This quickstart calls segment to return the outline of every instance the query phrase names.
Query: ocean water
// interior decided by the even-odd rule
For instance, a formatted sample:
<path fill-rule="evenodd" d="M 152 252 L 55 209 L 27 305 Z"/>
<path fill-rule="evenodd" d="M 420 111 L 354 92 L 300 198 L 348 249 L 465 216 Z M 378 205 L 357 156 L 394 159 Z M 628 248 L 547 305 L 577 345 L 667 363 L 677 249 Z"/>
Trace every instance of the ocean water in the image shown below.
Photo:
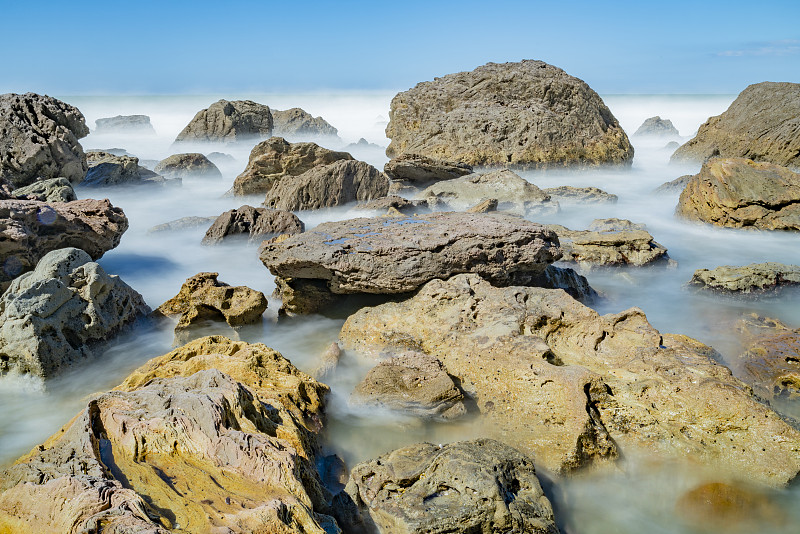
<path fill-rule="evenodd" d="M 800 235 L 727 230 L 681 222 L 672 217 L 678 195 L 652 195 L 658 185 L 699 169 L 699 165 L 678 166 L 669 164 L 668 139 L 651 140 L 631 137 L 637 153 L 631 169 L 601 169 L 586 171 L 529 171 L 521 175 L 538 186 L 595 186 L 620 196 L 617 204 L 590 206 L 562 206 L 562 212 L 539 220 L 581 230 L 595 218 L 618 217 L 645 224 L 658 242 L 667 247 L 674 267 L 597 269 L 582 272 L 603 296 L 594 306 L 604 314 L 636 306 L 644 310 L 653 325 L 663 332 L 686 334 L 714 347 L 732 364 L 741 349 L 732 332 L 732 322 L 750 312 L 777 318 L 794 327 L 800 326 L 799 293 L 786 292 L 777 297 L 755 301 L 700 295 L 685 288 L 695 269 L 769 261 L 800 264 Z M 258 205 L 263 199 L 224 196 L 245 165 L 253 143 L 233 146 L 205 146 L 199 151 L 228 153 L 235 159 L 221 166 L 223 181 L 185 180 L 181 187 L 163 189 L 78 189 L 78 197 L 106 197 L 126 212 L 131 224 L 119 247 L 107 253 L 99 263 L 140 292 L 153 309 L 176 293 L 185 279 L 201 271 L 219 272 L 219 279 L 233 285 L 245 285 L 271 295 L 275 280 L 257 258 L 257 246 L 240 242 L 210 247 L 200 245 L 205 228 L 148 234 L 152 226 L 186 216 L 213 216 L 245 204 Z M 91 134 L 81 141 L 85 149 L 122 148 L 148 164 L 185 149 L 171 146 L 176 135 L 198 111 L 219 99 L 252 99 L 276 109 L 300 107 L 338 127 L 342 141 L 328 146 L 339 150 L 362 138 L 383 148 L 389 143 L 384 133 L 392 92 L 344 93 L 133 96 L 58 96 L 82 110 L 91 129 L 97 118 L 133 114 L 150 115 L 156 135 Z M 709 474 L 685 465 L 629 457 L 617 474 L 588 474 L 564 481 L 553 477 L 549 489 L 565 532 L 580 533 L 636 532 L 691 533 L 699 528 L 680 519 L 675 511 L 681 494 L 710 478 Z M 173 348 L 173 336 L 170 326 L 143 325 L 112 341 L 101 356 L 44 385 L 31 377 L 7 376 L 0 379 L 0 464 L 15 460 L 70 420 L 92 394 L 116 386 L 134 367 Z M 373 364 L 347 353 L 336 372 L 326 381 L 331 387 L 327 446 L 350 465 L 418 440 L 440 443 L 481 436 L 481 428 L 474 423 L 426 424 L 392 413 L 349 406 L 349 393 Z M 630 136 L 646 118 L 656 115 L 672 120 L 680 133 L 679 143 L 688 140 L 708 117 L 723 112 L 736 95 L 604 95 L 604 99 Z M 264 343 L 280 351 L 302 370 L 312 371 L 327 346 L 337 339 L 343 320 L 312 316 L 282 322 L 277 319 L 278 302 L 271 299 L 263 324 L 232 333 L 244 340 Z M 775 521 L 758 527 L 760 532 L 790 533 L 800 522 L 800 491 L 791 490 L 764 496 L 776 506 Z M 328 220 L 338 220 L 360 215 L 348 207 L 297 214 L 309 228 Z M 380 168 L 388 160 L 381 148 L 356 148 L 352 154 Z M 797 404 L 778 408 L 800 419 Z"/>

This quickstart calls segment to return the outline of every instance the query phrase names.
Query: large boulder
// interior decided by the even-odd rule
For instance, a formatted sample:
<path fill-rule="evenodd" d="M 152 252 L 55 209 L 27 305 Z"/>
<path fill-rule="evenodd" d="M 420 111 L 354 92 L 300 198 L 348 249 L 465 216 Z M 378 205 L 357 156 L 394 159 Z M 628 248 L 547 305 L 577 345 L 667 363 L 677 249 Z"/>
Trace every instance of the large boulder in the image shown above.
<path fill-rule="evenodd" d="M 436 182 L 444 180 L 448 180 L 469 174 L 473 172 L 472 167 L 463 163 L 457 163 L 440 160 L 416 154 L 402 154 L 385 164 L 384 171 L 391 179 L 417 183 Z"/>
<path fill-rule="evenodd" d="M 191 121 L 177 136 L 175 142 L 206 142 L 229 143 L 269 138 L 272 134 L 273 128 L 273 119 L 269 107 L 249 100 L 235 101 L 219 100 L 207 108 L 199 111 Z"/>
<path fill-rule="evenodd" d="M 96 128 L 95 133 L 99 135 L 108 134 L 144 134 L 153 135 L 156 133 L 150 121 L 150 117 L 146 115 L 117 115 L 117 116 L 105 118 L 100 118 L 95 121 Z"/>
<path fill-rule="evenodd" d="M 766 230 L 800 230 L 800 174 L 778 165 L 739 158 L 716 158 L 704 163 L 699 173 L 691 178 L 682 192 L 676 210 L 676 215 L 682 218 L 700 221 L 719 226 L 739 228 L 752 228 Z"/>
<path fill-rule="evenodd" d="M 367 201 L 387 196 L 390 181 L 386 175 L 367 163 L 354 160 L 340 160 L 328 165 L 315 167 L 298 176 L 288 176 L 278 179 L 272 186 L 265 196 L 264 205 L 273 209 L 286 210 L 301 210 L 318 209 L 342 205 L 356 201 Z"/>
<path fill-rule="evenodd" d="M 315 143 L 291 143 L 280 137 L 274 137 L 256 145 L 251 152 L 246 169 L 235 179 L 232 191 L 236 195 L 263 194 L 269 191 L 272 186 L 277 180 L 289 176 L 298 176 L 315 167 L 332 163 L 339 160 L 353 160 L 352 156 L 345 152 L 337 152 L 321 147 Z"/>
<path fill-rule="evenodd" d="M 338 130 L 332 126 L 321 117 L 315 117 L 300 108 L 293 108 L 283 111 L 272 109 L 271 112 L 273 120 L 273 135 L 291 139 L 330 137 L 334 138 L 338 137 Z"/>
<path fill-rule="evenodd" d="M 203 338 L 145 364 L 115 390 L 95 397 L 66 427 L 0 474 L 0 530 L 18 532 L 90 532 L 166 534 L 170 532 L 224 532 L 238 534 L 258 532 L 323 534 L 340 532 L 333 519 L 316 512 L 326 508 L 329 496 L 322 486 L 315 468 L 316 433 L 319 429 L 327 387 L 297 370 L 288 360 L 264 345 L 232 342 L 222 337 Z"/>
<path fill-rule="evenodd" d="M 87 158 L 89 168 L 84 179 L 80 185 L 84 187 L 102 187 L 122 185 L 126 186 L 145 185 L 163 185 L 167 182 L 164 177 L 140 165 L 138 157 L 126 156 L 119 156 L 103 151 L 88 151 Z"/>
<path fill-rule="evenodd" d="M 249 242 L 259 242 L 272 237 L 283 234 L 296 234 L 304 231 L 305 227 L 302 221 L 295 215 L 288 211 L 254 207 L 246 205 L 236 209 L 230 210 L 217 217 L 208 229 L 201 243 L 208 245 L 220 243 L 227 238 L 242 237 L 246 236 Z"/>
<path fill-rule="evenodd" d="M 75 248 L 66 248 L 48 253 L 38 263 L 34 270 L 15 279 L 0 299 L 0 370 L 34 374 L 46 378 L 53 376 L 69 365 L 93 356 L 92 345 L 108 339 L 123 327 L 150 311 L 141 296 L 116 276 L 107 274 L 86 252 Z"/>
<path fill-rule="evenodd" d="M 515 165 L 539 167 L 554 167 L 570 165 L 631 164 L 634 150 L 621 126 L 598 95 L 584 82 L 553 66 L 540 61 L 526 60 L 518 63 L 489 63 L 472 71 L 453 74 L 418 84 L 413 88 L 395 96 L 391 103 L 390 120 L 385 132 L 391 140 L 386 152 L 390 158 L 409 153 L 475 165 Z"/>
<path fill-rule="evenodd" d="M 83 150 L 78 140 L 89 134 L 84 117 L 77 108 L 48 96 L 27 93 L 22 95 L 8 94 L 0 95 L 0 183 L 9 185 L 13 188 L 25 186 L 41 179 L 64 177 L 74 183 L 80 182 L 86 173 L 87 165 Z"/>
<path fill-rule="evenodd" d="M 474 403 L 487 437 L 498 439 L 534 457 L 539 465 L 563 473 L 589 465 L 600 466 L 634 451 L 645 451 L 648 456 L 681 457 L 701 465 L 710 465 L 760 483 L 784 485 L 800 472 L 800 432 L 761 402 L 717 360 L 715 350 L 685 336 L 662 334 L 650 325 L 642 311 L 635 308 L 602 316 L 558 290 L 528 287 L 495 287 L 472 273 L 427 283 L 411 299 L 361 309 L 347 319 L 339 335 L 345 349 L 376 357 L 412 347 L 438 358 Z"/>
<path fill-rule="evenodd" d="M 28 186 L 21 187 L 14 190 L 12 194 L 14 198 L 26 200 L 37 200 L 43 202 L 70 202 L 78 199 L 70 181 L 62 177 L 37 181 Z"/>
<path fill-rule="evenodd" d="M 354 525 L 341 524 L 351 532 L 425 534 L 518 533 L 543 534 L 558 534 L 551 505 L 543 491 L 535 471 L 533 460 L 510 447 L 494 440 L 480 439 L 441 445 L 422 443 L 403 447 L 354 467 L 345 491 L 362 516 Z"/>
<path fill-rule="evenodd" d="M 316 299 L 327 293 L 340 294 L 358 293 L 391 294 L 411 292 L 434 278 L 447 278 L 457 273 L 474 272 L 499 285 L 509 285 L 520 278 L 540 276 L 547 266 L 562 256 L 555 233 L 538 224 L 514 217 L 450 212 L 442 212 L 408 217 L 382 218 L 361 218 L 321 224 L 311 230 L 276 243 L 265 243 L 260 250 L 260 259 L 278 279 L 279 285 L 284 284 L 283 304 L 287 310 L 296 312 L 290 288 L 300 292 L 314 288 Z"/>
<path fill-rule="evenodd" d="M 161 161 L 155 166 L 154 171 L 170 179 L 179 178 L 181 179 L 194 177 L 199 178 L 222 179 L 222 175 L 217 166 L 202 154 L 198 153 L 184 153 L 182 154 L 174 154 Z"/>
<path fill-rule="evenodd" d="M 722 115 L 711 117 L 700 127 L 696 136 L 676 150 L 670 161 L 706 161 L 713 157 L 746 158 L 800 169 L 800 83 L 788 83 L 762 82 L 747 87 Z"/>
<path fill-rule="evenodd" d="M 0 288 L 4 289 L 13 278 L 32 269 L 44 255 L 51 251 L 68 247 L 80 248 L 89 254 L 93 260 L 99 259 L 104 253 L 118 245 L 122 235 L 128 229 L 128 221 L 121 208 L 113 207 L 108 200 L 85 199 L 64 203 L 47 203 L 29 200 L 0 200 L 0 261 L 3 267 L 0 271 Z"/>
<path fill-rule="evenodd" d="M 639 137 L 679 137 L 679 131 L 674 126 L 671 121 L 667 119 L 663 119 L 659 116 L 647 118 L 633 135 Z"/>
<path fill-rule="evenodd" d="M 745 351 L 739 355 L 734 364 L 740 378 L 764 398 L 770 400 L 783 399 L 800 400 L 800 329 L 793 329 L 778 320 L 753 314 L 738 321 L 736 328 Z"/>
<path fill-rule="evenodd" d="M 744 266 L 720 266 L 713 269 L 700 269 L 695 271 L 689 284 L 697 289 L 712 290 L 726 293 L 749 294 L 758 294 L 788 286 L 800 285 L 800 266 L 783 264 L 772 262 L 752 264 Z"/>

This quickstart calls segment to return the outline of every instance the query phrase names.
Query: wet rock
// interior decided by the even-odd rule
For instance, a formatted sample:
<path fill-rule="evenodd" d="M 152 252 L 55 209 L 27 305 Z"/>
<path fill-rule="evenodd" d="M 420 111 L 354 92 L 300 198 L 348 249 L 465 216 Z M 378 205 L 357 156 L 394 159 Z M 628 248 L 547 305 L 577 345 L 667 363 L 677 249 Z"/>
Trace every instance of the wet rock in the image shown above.
<path fill-rule="evenodd" d="M 175 142 L 206 142 L 229 143 L 269 138 L 272 134 L 273 128 L 273 119 L 269 107 L 249 100 L 235 101 L 219 100 L 207 108 L 198 112 L 192 120 L 177 136 Z"/>
<path fill-rule="evenodd" d="M 734 158 L 743 158 L 796 168 L 800 168 L 800 83 L 789 83 L 762 82 L 748 86 L 722 115 L 711 117 L 700 127 L 696 136 L 679 148 L 671 157 L 671 161 L 706 161 L 713 157 Z"/>
<path fill-rule="evenodd" d="M 86 158 L 78 140 L 89 134 L 84 117 L 78 109 L 54 98 L 33 93 L 0 95 L 0 183 L 9 185 L 13 188 L 26 186 L 40 179 L 63 177 L 74 183 L 81 182 L 87 170 Z"/>
<path fill-rule="evenodd" d="M 222 174 L 216 166 L 202 154 L 196 153 L 185 153 L 172 155 L 161 161 L 155 166 L 154 171 L 169 179 L 180 178 L 189 178 L 222 179 Z"/>
<path fill-rule="evenodd" d="M 326 532 L 339 532 L 332 518 L 316 513 L 327 506 L 327 495 L 314 468 L 316 441 L 327 387 L 304 375 L 278 353 L 260 344 L 235 343 L 222 337 L 203 338 L 149 362 L 129 376 L 117 390 L 97 396 L 65 428 L 0 475 L 0 526 L 11 525 L 21 532 L 72 532 L 85 531 L 161 533 L 222 531 L 240 534 L 255 532 L 326 534 L 322 525 L 333 525 Z"/>
<path fill-rule="evenodd" d="M 140 165 L 138 158 L 129 156 L 117 156 L 110 153 L 97 151 L 88 151 L 87 158 L 89 168 L 84 179 L 81 183 L 80 187 L 93 187 L 151 185 L 165 185 L 169 182 L 179 184 L 181 180 L 172 181 Z"/>
<path fill-rule="evenodd" d="M 146 134 L 155 135 L 155 131 L 150 121 L 150 117 L 146 115 L 131 115 L 125 116 L 119 115 L 114 117 L 97 119 L 95 122 L 96 126 L 95 133 L 99 135 L 113 133 L 134 134 Z"/>
<path fill-rule="evenodd" d="M 207 227 L 215 222 L 219 218 L 214 216 L 206 217 L 188 216 L 154 226 L 148 229 L 146 233 L 154 233 L 172 231 L 187 230 L 202 227 Z"/>
<path fill-rule="evenodd" d="M 384 406 L 421 417 L 448 420 L 457 418 L 466 414 L 466 408 L 463 403 L 464 395 L 449 375 L 440 361 L 434 357 L 418 351 L 407 351 L 382 361 L 369 371 L 365 378 L 355 388 L 351 396 L 351 403 Z"/>
<path fill-rule="evenodd" d="M 427 183 L 448 180 L 473 173 L 472 167 L 463 163 L 456 163 L 432 158 L 416 154 L 402 154 L 385 164 L 384 171 L 391 179 L 417 183 Z"/>
<path fill-rule="evenodd" d="M 667 119 L 663 119 L 659 116 L 647 118 L 634 134 L 634 136 L 651 137 L 679 137 L 679 131 L 674 126 L 671 121 Z"/>
<path fill-rule="evenodd" d="M 703 532 L 751 532 L 762 531 L 769 526 L 784 526 L 787 519 L 781 509 L 774 501 L 773 496 L 749 488 L 740 484 L 734 485 L 718 482 L 712 482 L 699 485 L 681 496 L 676 504 L 675 510 L 678 516 Z"/>
<path fill-rule="evenodd" d="M 300 108 L 292 108 L 285 111 L 271 110 L 273 121 L 273 135 L 293 139 L 327 137 L 338 138 L 338 130 L 332 126 L 321 117 L 315 117 Z"/>
<path fill-rule="evenodd" d="M 783 485 L 800 472 L 800 433 L 762 403 L 715 358 L 720 358 L 711 348 L 684 336 L 661 334 L 648 323 L 642 311 L 635 308 L 602 316 L 558 290 L 527 287 L 496 288 L 472 273 L 427 283 L 410 299 L 359 310 L 346 321 L 339 336 L 345 349 L 376 356 L 413 348 L 438 358 L 475 403 L 486 434 L 533 456 L 541 466 L 564 473 L 590 465 L 600 467 L 631 450 L 647 450 L 650 455 L 684 457 L 760 483 Z"/>
<path fill-rule="evenodd" d="M 672 180 L 664 183 L 654 190 L 654 193 L 659 194 L 673 194 L 682 192 L 693 177 L 693 175 L 684 175 Z"/>
<path fill-rule="evenodd" d="M 691 178 L 680 196 L 676 212 L 677 217 L 704 222 L 719 226 L 768 230 L 800 230 L 800 175 L 784 167 L 768 163 L 760 163 L 740 158 L 715 158 L 703 164 L 700 173 Z"/>
<path fill-rule="evenodd" d="M 281 234 L 296 234 L 304 231 L 305 227 L 302 221 L 295 215 L 288 211 L 259 208 L 246 205 L 237 209 L 229 210 L 215 219 L 203 238 L 202 243 L 206 245 L 211 245 L 220 243 L 227 238 L 232 238 L 238 236 L 247 236 L 249 242 L 259 242 Z"/>
<path fill-rule="evenodd" d="M 765 399 L 800 399 L 800 330 L 792 329 L 780 321 L 753 314 L 737 322 L 737 328 L 745 349 L 734 364 L 739 377 Z"/>
<path fill-rule="evenodd" d="M 561 252 L 554 233 L 537 224 L 516 217 L 447 212 L 397 218 L 360 218 L 343 221 L 323 223 L 312 230 L 289 238 L 279 243 L 264 244 L 260 252 L 260 259 L 277 278 L 284 308 L 299 314 L 294 303 L 298 293 L 313 289 L 315 297 L 304 302 L 311 305 L 324 294 L 370 293 L 375 294 L 395 294 L 413 291 L 434 278 L 447 278 L 460 272 L 475 272 L 498 285 L 509 285 L 517 276 L 542 274 L 549 264 L 560 258 Z M 287 293 L 285 285 L 294 289 Z"/>
<path fill-rule="evenodd" d="M 128 229 L 128 221 L 122 209 L 113 207 L 108 200 L 95 200 L 87 199 L 63 203 L 47 203 L 29 200 L 0 200 L 0 261 L 2 265 L 0 272 L 0 288 L 5 289 L 13 278 L 32 269 L 45 254 L 54 250 L 70 247 L 80 248 L 88 253 L 94 261 L 98 259 L 106 252 L 119 244 L 122 234 Z"/>
<path fill-rule="evenodd" d="M 498 203 L 497 209 L 525 216 L 534 216 L 559 212 L 559 205 L 535 185 L 522 178 L 510 170 L 505 169 L 482 174 L 473 174 L 436 183 L 419 193 L 421 198 L 437 198 L 456 210 L 464 210 L 488 199 L 496 199 Z"/>
<path fill-rule="evenodd" d="M 352 156 L 345 152 L 337 152 L 321 147 L 315 143 L 291 143 L 280 137 L 274 137 L 256 145 L 251 152 L 246 169 L 235 179 L 232 191 L 236 195 L 263 194 L 269 191 L 273 184 L 283 178 L 291 176 L 298 176 L 315 167 L 332 163 L 341 160 L 353 160 Z"/>
<path fill-rule="evenodd" d="M 516 165 L 542 167 L 555 167 L 568 165 L 631 164 L 633 149 L 624 131 L 600 97 L 584 82 L 567 74 L 563 70 L 540 61 L 527 60 L 517 63 L 488 63 L 472 71 L 453 74 L 417 84 L 414 88 L 396 95 L 392 101 L 387 135 L 391 140 L 386 154 L 391 158 L 404 154 L 414 154 L 472 165 Z"/>
<path fill-rule="evenodd" d="M 431 211 L 429 210 L 427 201 L 421 200 L 411 200 L 395 195 L 391 195 L 357 204 L 354 209 L 358 210 L 373 211 L 385 211 L 392 208 L 403 214 L 411 214 Z"/>
<path fill-rule="evenodd" d="M 521 532 L 541 534 L 557 534 L 559 530 L 554 521 L 552 506 L 542 490 L 532 460 L 511 447 L 492 440 L 481 439 L 438 446 L 426 442 L 401 448 L 372 460 L 357 465 L 352 471 L 346 492 L 363 516 L 364 532 L 403 532 L 411 534 Z"/>
<path fill-rule="evenodd" d="M 122 328 L 150 311 L 141 296 L 116 276 L 109 275 L 84 251 L 74 248 L 65 248 L 45 254 L 34 270 L 15 279 L 0 299 L 0 371 L 28 373 L 47 378 L 54 376 L 71 364 L 94 356 L 92 346 L 109 339 Z"/>
<path fill-rule="evenodd" d="M 276 180 L 265 196 L 264 205 L 271 208 L 291 211 L 327 208 L 357 201 L 367 201 L 386 196 L 388 192 L 389 180 L 384 174 L 365 162 L 350 160 L 340 160 L 328 165 L 315 167 L 298 176 L 285 176 Z"/>
<path fill-rule="evenodd" d="M 597 204 L 616 203 L 618 199 L 617 195 L 611 194 L 595 187 L 583 187 L 561 186 L 559 187 L 542 189 L 542 192 L 547 195 L 554 201 L 565 204 Z"/>
<path fill-rule="evenodd" d="M 722 266 L 711 269 L 700 269 L 696 270 L 689 284 L 699 289 L 703 289 L 748 294 L 753 293 L 757 294 L 777 289 L 781 287 L 800 284 L 800 266 L 790 265 L 771 262 L 752 264 L 744 266 Z"/>
<path fill-rule="evenodd" d="M 11 193 L 14 198 L 26 200 L 35 200 L 43 202 L 70 202 L 77 199 L 73 186 L 66 178 L 54 178 L 34 182 L 28 186 L 17 188 Z"/>

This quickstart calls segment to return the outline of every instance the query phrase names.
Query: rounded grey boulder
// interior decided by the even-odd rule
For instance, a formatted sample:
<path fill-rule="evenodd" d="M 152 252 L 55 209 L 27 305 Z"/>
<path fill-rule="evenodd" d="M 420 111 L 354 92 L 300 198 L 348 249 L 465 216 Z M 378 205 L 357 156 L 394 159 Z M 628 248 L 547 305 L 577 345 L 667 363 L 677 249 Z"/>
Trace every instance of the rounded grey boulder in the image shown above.
<path fill-rule="evenodd" d="M 174 154 L 161 161 L 155 166 L 154 171 L 169 179 L 181 178 L 180 179 L 195 177 L 199 178 L 222 179 L 222 175 L 217 166 L 202 154 L 196 153 L 184 153 L 182 154 Z"/>

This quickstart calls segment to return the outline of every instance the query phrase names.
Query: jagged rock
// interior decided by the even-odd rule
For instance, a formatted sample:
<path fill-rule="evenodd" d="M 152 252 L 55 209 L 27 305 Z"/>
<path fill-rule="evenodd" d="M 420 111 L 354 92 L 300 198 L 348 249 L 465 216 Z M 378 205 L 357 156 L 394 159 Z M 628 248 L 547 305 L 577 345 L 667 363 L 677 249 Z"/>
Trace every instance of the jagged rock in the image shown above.
<path fill-rule="evenodd" d="M 161 161 L 155 166 L 154 171 L 170 179 L 179 178 L 193 178 L 222 179 L 222 174 L 216 166 L 202 154 L 196 153 L 185 153 L 172 155 Z"/>
<path fill-rule="evenodd" d="M 472 166 L 462 163 L 455 163 L 436 159 L 416 154 L 403 154 L 390 160 L 384 167 L 384 171 L 391 179 L 419 183 L 436 182 L 460 177 L 473 172 Z"/>
<path fill-rule="evenodd" d="M 463 401 L 464 395 L 449 375 L 440 361 L 434 357 L 417 351 L 407 351 L 384 360 L 367 373 L 366 377 L 356 386 L 351 396 L 351 403 L 384 406 L 423 417 L 448 420 L 457 418 L 467 414 Z"/>
<path fill-rule="evenodd" d="M 35 200 L 43 202 L 70 202 L 77 199 L 73 186 L 67 179 L 62 177 L 49 179 L 33 182 L 31 185 L 15 189 L 12 193 L 13 198 L 27 200 Z"/>
<path fill-rule="evenodd" d="M 474 205 L 488 199 L 495 199 L 499 202 L 496 209 L 526 216 L 534 216 L 559 212 L 558 202 L 552 201 L 550 197 L 535 185 L 509 170 L 505 169 L 482 174 L 474 174 L 435 183 L 419 193 L 421 198 L 436 198 L 449 205 L 452 209 L 465 210 Z"/>
<path fill-rule="evenodd" d="M 692 177 L 681 194 L 675 214 L 682 218 L 701 221 L 719 226 L 739 228 L 753 228 L 767 230 L 800 230 L 800 175 L 784 167 L 768 163 L 760 163 L 740 158 L 715 158 L 703 164 L 700 173 Z"/>
<path fill-rule="evenodd" d="M 499 203 L 497 199 L 491 198 L 492 199 L 487 199 L 464 211 L 470 213 L 487 213 L 497 211 Z"/>
<path fill-rule="evenodd" d="M 800 432 L 753 396 L 752 391 L 715 360 L 716 351 L 688 337 L 658 333 L 638 308 L 601 316 L 559 290 L 525 287 L 496 288 L 472 273 L 429 282 L 410 299 L 360 309 L 345 322 L 339 337 L 345 349 L 374 356 L 414 348 L 438 358 L 475 403 L 487 435 L 532 455 L 543 468 L 564 472 L 590 465 L 601 466 L 632 450 L 646 450 L 650 456 L 688 457 L 688 461 L 718 467 L 739 477 L 775 486 L 786 484 L 800 472 Z"/>
<path fill-rule="evenodd" d="M 597 219 L 585 230 L 572 230 L 559 225 L 546 225 L 557 234 L 563 251 L 562 261 L 575 262 L 585 267 L 596 265 L 606 266 L 613 265 L 626 265 L 641 266 L 668 259 L 667 249 L 655 241 L 652 235 L 639 225 L 627 220 L 613 219 Z"/>
<path fill-rule="evenodd" d="M 315 209 L 337 206 L 356 201 L 366 201 L 386 196 L 388 192 L 389 180 L 384 174 L 365 162 L 353 160 L 340 160 L 328 165 L 315 167 L 298 176 L 285 176 L 276 180 L 266 195 L 264 205 L 271 208 L 293 211 Z"/>
<path fill-rule="evenodd" d="M 321 117 L 315 117 L 300 108 L 293 108 L 283 111 L 271 110 L 273 121 L 273 135 L 286 138 L 321 137 L 338 137 L 338 130 L 332 126 Z"/>
<path fill-rule="evenodd" d="M 714 157 L 743 158 L 796 168 L 800 168 L 800 83 L 788 83 L 762 82 L 748 86 L 736 99 L 725 112 L 718 116 L 711 117 L 700 127 L 696 136 L 679 148 L 671 157 L 671 161 L 706 161 Z"/>
<path fill-rule="evenodd" d="M 659 116 L 647 118 L 634 134 L 634 136 L 651 137 L 679 137 L 679 131 L 674 126 L 671 121 L 667 119 L 663 119 Z"/>
<path fill-rule="evenodd" d="M 198 112 L 192 120 L 177 136 L 175 142 L 207 142 L 230 143 L 268 138 L 272 135 L 273 127 L 273 119 L 269 107 L 249 100 L 235 101 L 219 100 L 207 108 Z"/>
<path fill-rule="evenodd" d="M 537 534 L 558 534 L 559 530 L 554 521 L 552 506 L 541 488 L 532 460 L 514 449 L 494 440 L 480 439 L 437 446 L 426 442 L 401 448 L 369 461 L 357 465 L 352 471 L 346 492 L 362 515 L 361 524 L 341 526 L 351 532 L 401 532 L 411 534 L 457 534 L 515 532 Z"/>
<path fill-rule="evenodd" d="M 248 242 L 260 242 L 266 239 L 282 234 L 296 234 L 304 231 L 305 227 L 302 221 L 295 215 L 288 211 L 260 208 L 244 205 L 237 209 L 230 210 L 217 217 L 204 236 L 202 243 L 206 245 L 218 244 L 227 238 L 238 236 L 248 236 Z"/>
<path fill-rule="evenodd" d="M 654 193 L 659 194 L 670 194 L 679 193 L 683 191 L 688 183 L 692 179 L 693 175 L 684 175 L 672 180 L 664 183 L 654 190 Z"/>
<path fill-rule="evenodd" d="M 97 151 L 88 151 L 87 158 L 89 168 L 84 179 L 81 183 L 81 187 L 102 187 L 122 185 L 128 186 L 139 185 L 165 185 L 168 181 L 163 176 L 140 165 L 138 157 L 122 156 L 117 156 L 110 153 Z M 180 183 L 179 179 L 176 183 Z"/>
<path fill-rule="evenodd" d="M 108 339 L 126 325 L 150 311 L 141 296 L 116 276 L 109 275 L 84 251 L 74 248 L 63 248 L 44 255 L 34 270 L 15 279 L 0 299 L 0 372 L 16 371 L 49 378 L 73 363 L 93 357 L 92 345 Z"/>
<path fill-rule="evenodd" d="M 410 214 L 430 211 L 427 201 L 421 200 L 411 200 L 395 195 L 391 195 L 357 204 L 355 210 L 378 211 L 385 211 L 392 208 L 403 214 Z"/>
<path fill-rule="evenodd" d="M 800 285 L 800 266 L 788 265 L 772 262 L 756 264 L 751 264 L 744 266 L 722 266 L 711 269 L 697 269 L 689 283 L 696 288 L 726 292 L 734 292 L 746 294 L 763 292 L 777 289 L 783 286 Z"/>
<path fill-rule="evenodd" d="M 45 254 L 54 250 L 70 247 L 80 248 L 88 253 L 96 261 L 106 252 L 119 244 L 122 234 L 128 229 L 128 221 L 122 209 L 113 207 L 108 200 L 85 199 L 64 203 L 47 203 L 29 200 L 0 200 L 0 261 L 2 265 L 0 272 L 0 288 L 5 289 L 10 281 L 17 276 L 32 269 Z"/>
<path fill-rule="evenodd" d="M 316 512 L 327 508 L 328 495 L 314 469 L 316 442 L 327 387 L 300 372 L 278 353 L 260 344 L 235 343 L 222 337 L 203 338 L 153 360 L 135 372 L 116 390 L 97 396 L 65 428 L 0 475 L 0 528 L 30 532 L 95 532 L 166 534 L 173 531 L 247 533 L 257 532 L 326 534 L 340 532 L 333 519 Z"/>
<path fill-rule="evenodd" d="M 540 190 L 545 194 L 549 196 L 554 201 L 565 204 L 594 204 L 615 203 L 619 200 L 617 195 L 608 193 L 596 187 L 585 187 L 561 186 L 560 187 L 548 188 Z"/>
<path fill-rule="evenodd" d="M 207 227 L 215 222 L 219 218 L 214 216 L 206 217 L 190 216 L 181 218 L 154 226 L 148 229 L 146 233 L 155 233 L 169 231 L 186 230 L 201 227 Z"/>
<path fill-rule="evenodd" d="M 446 212 L 398 218 L 361 218 L 320 224 L 313 229 L 280 242 L 262 245 L 260 259 L 276 278 L 285 310 L 307 314 L 308 309 L 299 309 L 298 295 L 309 292 L 313 295 L 305 303 L 319 310 L 336 294 L 360 293 L 393 294 L 414 291 L 433 278 L 446 278 L 461 272 L 475 272 L 498 285 L 508 285 L 525 276 L 529 277 L 541 275 L 548 265 L 560 258 L 561 252 L 554 233 L 537 224 L 516 217 Z"/>
<path fill-rule="evenodd" d="M 63 177 L 74 183 L 81 182 L 87 170 L 86 158 L 78 139 L 90 134 L 84 118 L 78 109 L 56 99 L 31 93 L 0 95 L 0 183 L 7 184 L 13 188 L 26 186 L 40 179 Z"/>
<path fill-rule="evenodd" d="M 146 115 L 132 115 L 126 116 L 118 115 L 118 116 L 107 118 L 100 118 L 95 121 L 96 127 L 95 133 L 100 135 L 110 133 L 126 133 L 149 134 L 153 135 L 156 133 L 150 121 L 150 117 Z"/>
<path fill-rule="evenodd" d="M 767 399 L 786 398 L 800 400 L 800 330 L 790 328 L 781 321 L 752 314 L 739 321 L 736 326 L 744 346 L 744 351 L 735 363 L 739 378 L 752 387 L 758 394 Z"/>
<path fill-rule="evenodd" d="M 584 82 L 567 74 L 563 70 L 540 61 L 527 60 L 517 63 L 489 63 L 469 72 L 456 73 L 417 84 L 413 89 L 397 94 L 391 102 L 390 121 L 385 131 L 391 140 L 386 156 L 393 158 L 403 154 L 415 154 L 473 165 L 514 165 L 548 167 L 571 165 L 630 164 L 633 157 L 633 148 L 618 122 L 599 96 Z"/>
<path fill-rule="evenodd" d="M 273 184 L 279 180 L 288 176 L 298 176 L 315 167 L 332 163 L 339 160 L 353 160 L 352 156 L 345 152 L 335 152 L 319 146 L 315 143 L 290 143 L 280 137 L 274 137 L 256 145 L 251 152 L 246 169 L 235 179 L 232 191 L 236 195 L 263 194 L 269 191 Z"/>

